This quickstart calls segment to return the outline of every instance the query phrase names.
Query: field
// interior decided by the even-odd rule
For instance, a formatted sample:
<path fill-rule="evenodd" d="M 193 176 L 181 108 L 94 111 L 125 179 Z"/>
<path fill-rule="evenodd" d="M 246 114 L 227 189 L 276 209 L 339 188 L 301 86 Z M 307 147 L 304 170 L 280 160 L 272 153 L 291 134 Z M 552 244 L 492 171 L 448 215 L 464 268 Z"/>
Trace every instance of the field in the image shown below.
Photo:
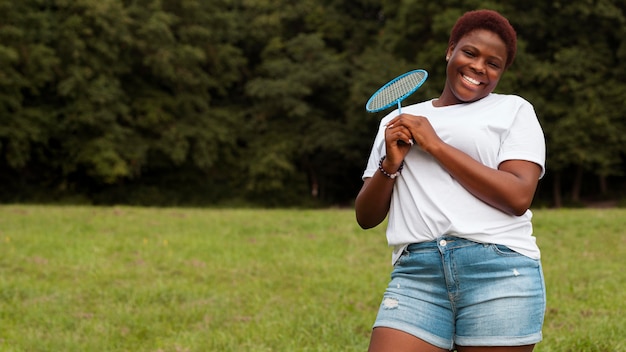
<path fill-rule="evenodd" d="M 390 270 L 390 250 L 386 247 L 383 225 L 365 232 L 357 226 L 351 209 L 303 210 L 210 209 L 109 207 L 76 207 L 0 205 L 0 351 L 152 351 L 366 351 L 370 331 Z M 535 232 L 542 251 L 548 294 L 548 304 L 543 341 L 534 349 L 539 352 L 626 351 L 626 209 L 540 210 L 535 210 Z"/>

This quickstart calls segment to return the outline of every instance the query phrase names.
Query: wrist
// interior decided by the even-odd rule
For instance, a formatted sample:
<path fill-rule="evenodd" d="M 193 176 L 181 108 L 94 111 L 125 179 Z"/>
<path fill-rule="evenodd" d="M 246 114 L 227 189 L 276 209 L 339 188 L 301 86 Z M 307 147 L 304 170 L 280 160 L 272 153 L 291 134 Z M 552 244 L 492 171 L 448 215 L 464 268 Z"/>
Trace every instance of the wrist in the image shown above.
<path fill-rule="evenodd" d="M 400 163 L 399 167 L 395 168 L 395 171 L 391 173 L 387 171 L 392 169 L 389 167 L 388 163 L 384 163 L 388 165 L 383 165 L 385 160 L 386 160 L 386 156 L 384 156 L 380 159 L 379 164 L 379 171 L 388 178 L 393 179 L 394 179 L 399 176 L 404 166 L 404 160 Z"/>

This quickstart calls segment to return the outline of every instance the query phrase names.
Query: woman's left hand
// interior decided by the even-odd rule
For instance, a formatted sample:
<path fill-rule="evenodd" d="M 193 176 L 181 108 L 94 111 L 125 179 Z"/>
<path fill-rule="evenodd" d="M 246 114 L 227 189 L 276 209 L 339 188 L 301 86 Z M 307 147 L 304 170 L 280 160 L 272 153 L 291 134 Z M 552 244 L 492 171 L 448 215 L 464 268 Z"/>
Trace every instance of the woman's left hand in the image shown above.
<path fill-rule="evenodd" d="M 393 126 L 393 128 L 399 129 L 410 136 L 412 144 L 416 144 L 426 152 L 435 147 L 443 142 L 436 133 L 434 129 L 427 118 L 423 116 L 412 115 L 408 114 L 401 114 L 388 122 L 386 126 Z"/>

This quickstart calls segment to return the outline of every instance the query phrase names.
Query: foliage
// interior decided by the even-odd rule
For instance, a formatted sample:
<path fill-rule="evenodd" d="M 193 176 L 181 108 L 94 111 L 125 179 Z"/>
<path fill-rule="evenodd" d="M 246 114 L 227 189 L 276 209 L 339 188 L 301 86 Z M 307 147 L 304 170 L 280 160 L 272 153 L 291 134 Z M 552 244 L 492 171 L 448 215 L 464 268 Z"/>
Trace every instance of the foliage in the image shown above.
<path fill-rule="evenodd" d="M 622 1 L 611 0 L 530 3 L 526 1 L 442 1 L 304 0 L 300 1 L 224 0 L 56 0 L 0 1 L 0 182 L 7 186 L 0 192 L 0 201 L 51 201 L 78 197 L 92 203 L 159 204 L 210 204 L 246 201 L 268 205 L 349 204 L 360 187 L 360 177 L 381 114 L 368 115 L 362 107 L 371 93 L 391 78 L 412 68 L 428 69 L 430 80 L 408 100 L 412 103 L 438 96 L 445 79 L 444 55 L 450 28 L 462 12 L 480 7 L 499 10 L 509 18 L 519 33 L 518 57 L 499 85 L 498 91 L 522 95 L 534 104 L 548 139 L 548 171 L 541 196 L 562 193 L 561 187 L 572 187 L 572 198 L 598 193 L 598 187 L 586 187 L 582 176 L 599 178 L 600 192 L 618 194 L 625 191 L 626 124 L 624 117 L 626 38 L 626 9 Z"/>

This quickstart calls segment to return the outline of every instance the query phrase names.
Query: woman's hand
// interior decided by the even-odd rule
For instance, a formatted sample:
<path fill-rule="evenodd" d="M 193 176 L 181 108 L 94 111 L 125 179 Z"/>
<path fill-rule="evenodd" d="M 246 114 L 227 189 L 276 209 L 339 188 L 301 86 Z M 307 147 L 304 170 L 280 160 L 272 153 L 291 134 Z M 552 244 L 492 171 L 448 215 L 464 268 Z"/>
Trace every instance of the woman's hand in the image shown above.
<path fill-rule="evenodd" d="M 403 159 L 410 149 L 411 145 L 416 144 L 427 152 L 431 149 L 443 143 L 426 117 L 406 114 L 402 114 L 387 122 L 387 130 L 385 134 L 386 139 L 387 155 L 397 149 Z"/>
<path fill-rule="evenodd" d="M 409 151 L 414 142 L 410 132 L 408 128 L 400 123 L 396 117 L 385 125 L 385 139 L 386 155 L 385 162 L 387 167 L 392 168 L 390 169 L 385 168 L 392 173 L 399 168 L 406 155 Z"/>

